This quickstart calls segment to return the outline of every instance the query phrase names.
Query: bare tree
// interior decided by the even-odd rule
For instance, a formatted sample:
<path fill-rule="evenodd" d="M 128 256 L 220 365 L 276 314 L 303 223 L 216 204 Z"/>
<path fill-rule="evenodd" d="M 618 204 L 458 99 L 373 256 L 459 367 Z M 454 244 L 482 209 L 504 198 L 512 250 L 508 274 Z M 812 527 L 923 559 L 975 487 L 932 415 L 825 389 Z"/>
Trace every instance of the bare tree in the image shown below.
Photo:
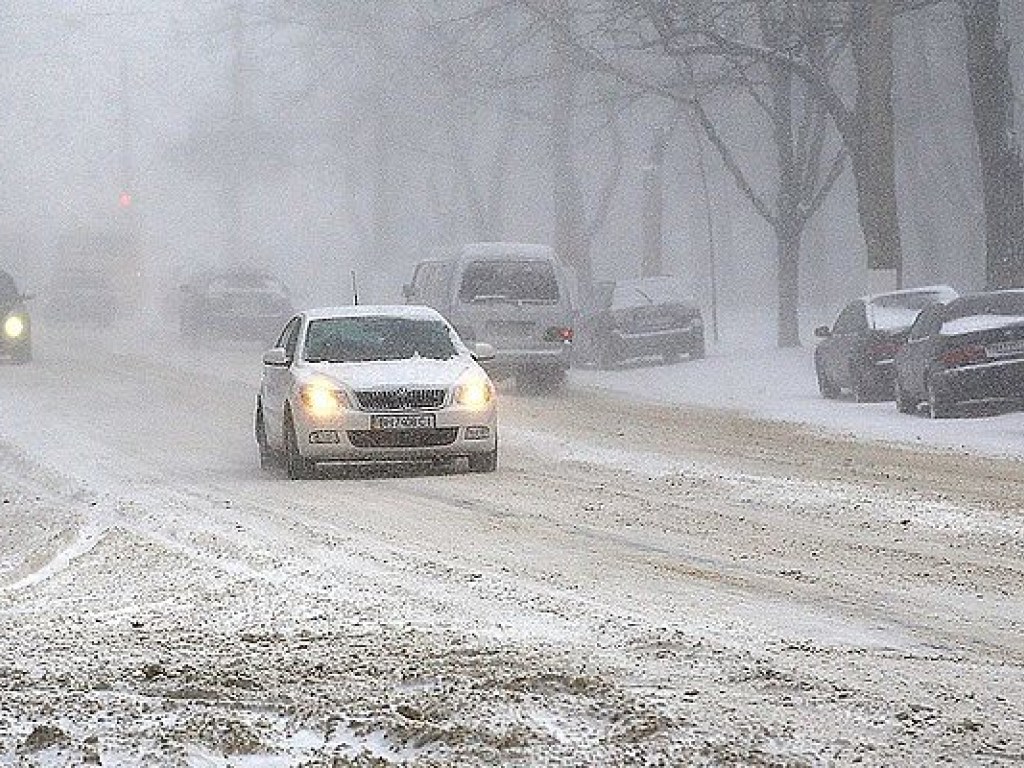
<path fill-rule="evenodd" d="M 978 145 L 986 226 L 986 285 L 992 289 L 1024 286 L 1024 168 L 1014 123 L 1014 92 L 1008 57 L 1009 46 L 1001 30 L 999 0 L 960 0 L 967 43 L 967 66 Z"/>

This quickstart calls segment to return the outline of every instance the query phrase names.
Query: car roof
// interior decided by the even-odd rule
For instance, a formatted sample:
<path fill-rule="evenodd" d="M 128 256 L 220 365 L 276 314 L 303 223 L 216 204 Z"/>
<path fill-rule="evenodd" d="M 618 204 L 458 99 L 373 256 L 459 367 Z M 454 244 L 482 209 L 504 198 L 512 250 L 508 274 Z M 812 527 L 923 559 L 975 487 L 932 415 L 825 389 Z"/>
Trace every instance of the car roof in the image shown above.
<path fill-rule="evenodd" d="M 444 321 L 443 316 L 435 310 L 429 307 L 421 305 L 349 305 L 351 306 L 320 307 L 307 310 L 303 312 L 308 320 L 316 320 L 351 317 L 381 316 L 417 320 L 435 320 Z"/>
<path fill-rule="evenodd" d="M 864 302 L 870 303 L 880 298 L 919 294 L 924 293 L 942 293 L 947 295 L 950 299 L 958 297 L 958 295 L 955 289 L 948 285 L 930 285 L 925 286 L 871 294 L 861 297 Z"/>
<path fill-rule="evenodd" d="M 512 242 L 477 242 L 463 245 L 461 251 L 461 257 L 466 258 L 487 260 L 494 259 L 522 258 L 535 259 L 554 259 L 554 250 L 549 246 L 544 244 Z"/>

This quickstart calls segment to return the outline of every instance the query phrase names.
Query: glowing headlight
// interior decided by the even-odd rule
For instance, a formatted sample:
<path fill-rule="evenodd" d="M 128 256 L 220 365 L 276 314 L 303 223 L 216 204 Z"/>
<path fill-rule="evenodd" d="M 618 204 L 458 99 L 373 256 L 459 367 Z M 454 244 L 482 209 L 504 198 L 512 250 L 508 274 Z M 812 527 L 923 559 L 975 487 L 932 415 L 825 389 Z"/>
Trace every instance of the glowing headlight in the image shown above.
<path fill-rule="evenodd" d="M 344 408 L 347 400 L 343 392 L 339 391 L 332 383 L 324 380 L 314 380 L 303 385 L 300 391 L 300 397 L 303 405 L 309 414 L 316 418 L 327 418 L 338 415 Z"/>
<path fill-rule="evenodd" d="M 4 332 L 7 337 L 12 339 L 16 339 L 22 336 L 25 331 L 26 324 L 24 318 L 18 315 L 11 315 L 4 321 Z"/>
<path fill-rule="evenodd" d="M 474 376 L 463 381 L 455 390 L 455 403 L 474 409 L 483 409 L 494 397 L 494 388 L 492 382 L 484 376 Z"/>

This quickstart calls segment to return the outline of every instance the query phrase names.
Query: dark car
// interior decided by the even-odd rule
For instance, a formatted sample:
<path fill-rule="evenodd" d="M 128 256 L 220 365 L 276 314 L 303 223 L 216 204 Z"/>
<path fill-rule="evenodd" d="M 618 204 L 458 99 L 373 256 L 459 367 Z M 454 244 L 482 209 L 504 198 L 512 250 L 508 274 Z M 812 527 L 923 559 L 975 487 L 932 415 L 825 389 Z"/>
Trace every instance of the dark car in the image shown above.
<path fill-rule="evenodd" d="M 19 291 L 13 278 L 9 273 L 0 269 L 0 333 L 0 360 L 7 360 L 17 363 L 28 363 L 32 357 L 31 322 L 25 303 L 30 297 Z"/>
<path fill-rule="evenodd" d="M 897 350 L 905 343 L 911 327 L 922 309 L 934 303 L 952 300 L 958 294 L 949 286 L 931 286 L 865 296 L 851 301 L 839 314 L 832 327 L 820 326 L 814 334 L 822 340 L 815 349 L 814 358 L 818 387 L 822 396 L 829 399 L 838 397 L 844 390 L 849 391 L 857 402 L 892 399 L 894 378 L 893 363 Z"/>
<path fill-rule="evenodd" d="M 219 337 L 269 339 L 275 337 L 280 329 L 294 313 L 288 289 L 280 280 L 260 270 L 247 268 L 237 268 L 201 274 L 182 287 L 183 297 L 180 313 L 181 334 L 190 339 L 202 337 Z"/>
<path fill-rule="evenodd" d="M 660 359 L 666 362 L 676 362 L 684 354 L 692 358 L 704 357 L 705 351 L 704 325 L 700 309 L 684 292 L 678 280 L 665 276 L 658 276 L 597 283 L 589 300 L 585 302 L 576 323 L 573 356 L 578 362 L 607 368 L 628 360 Z"/>
<path fill-rule="evenodd" d="M 984 401 L 1024 401 L 1024 290 L 1007 290 L 965 295 L 944 305 L 937 305 L 923 311 L 911 329 L 907 343 L 896 356 L 896 406 L 901 412 L 912 413 L 924 402 L 932 419 L 952 416 L 960 403 Z"/>

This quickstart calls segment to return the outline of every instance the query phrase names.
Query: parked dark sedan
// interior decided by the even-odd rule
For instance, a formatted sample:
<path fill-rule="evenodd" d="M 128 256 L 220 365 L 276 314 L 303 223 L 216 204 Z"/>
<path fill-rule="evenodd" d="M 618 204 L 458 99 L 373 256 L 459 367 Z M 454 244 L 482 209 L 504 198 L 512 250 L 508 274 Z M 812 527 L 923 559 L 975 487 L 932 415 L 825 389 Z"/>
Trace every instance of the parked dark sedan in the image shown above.
<path fill-rule="evenodd" d="M 667 362 L 676 362 L 684 353 L 691 358 L 702 358 L 705 353 L 704 328 L 700 308 L 688 298 L 677 279 L 660 276 L 598 283 L 590 301 L 585 303 L 576 323 L 573 355 L 579 362 L 607 368 L 627 360 L 659 358 Z"/>
<path fill-rule="evenodd" d="M 836 398 L 845 390 L 850 392 L 858 403 L 893 398 L 893 362 L 897 351 L 904 343 L 919 312 L 929 305 L 954 299 L 958 294 L 949 286 L 929 286 L 866 296 L 853 300 L 841 311 L 832 327 L 820 326 L 814 334 L 822 340 L 815 350 L 814 359 L 819 391 L 824 398 Z"/>
<path fill-rule="evenodd" d="M 32 357 L 31 322 L 25 303 L 30 297 L 20 292 L 12 276 L 0 269 L 0 333 L 0 360 L 7 360 L 17 363 L 28 363 Z"/>
<path fill-rule="evenodd" d="M 294 313 L 288 290 L 281 281 L 260 270 L 248 268 L 235 268 L 201 274 L 182 287 L 184 295 L 180 317 L 181 332 L 186 338 L 193 339 L 205 336 L 272 339 Z"/>
<path fill-rule="evenodd" d="M 937 305 L 923 311 L 910 331 L 908 342 L 896 357 L 896 406 L 901 412 L 912 413 L 924 402 L 932 419 L 952 416 L 960 403 L 999 400 L 1024 401 L 1024 290 L 1008 290 L 967 295 L 943 305 Z"/>

